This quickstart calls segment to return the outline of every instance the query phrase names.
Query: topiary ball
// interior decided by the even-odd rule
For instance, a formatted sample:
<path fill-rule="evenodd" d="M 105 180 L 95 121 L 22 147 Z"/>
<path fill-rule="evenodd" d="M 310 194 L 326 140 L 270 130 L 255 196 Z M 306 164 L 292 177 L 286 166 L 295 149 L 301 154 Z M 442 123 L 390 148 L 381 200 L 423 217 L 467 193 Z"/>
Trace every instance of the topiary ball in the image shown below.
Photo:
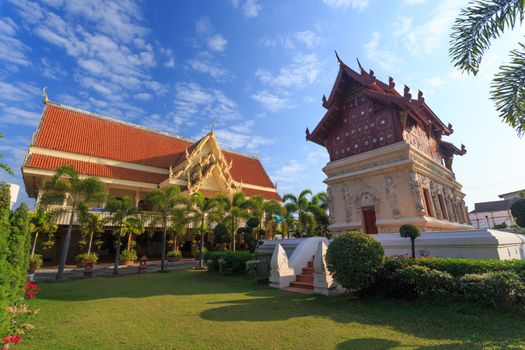
<path fill-rule="evenodd" d="M 414 240 L 421 235 L 421 231 L 420 230 L 417 226 L 410 224 L 406 224 L 401 226 L 399 232 L 400 232 L 400 236 L 404 238 L 409 238 Z"/>
<path fill-rule="evenodd" d="M 330 244 L 327 249 L 326 258 L 327 267 L 336 281 L 342 286 L 350 291 L 356 291 L 370 286 L 376 279 L 382 268 L 384 254 L 384 250 L 380 243 L 367 234 L 360 232 L 352 232 L 336 237 Z"/>

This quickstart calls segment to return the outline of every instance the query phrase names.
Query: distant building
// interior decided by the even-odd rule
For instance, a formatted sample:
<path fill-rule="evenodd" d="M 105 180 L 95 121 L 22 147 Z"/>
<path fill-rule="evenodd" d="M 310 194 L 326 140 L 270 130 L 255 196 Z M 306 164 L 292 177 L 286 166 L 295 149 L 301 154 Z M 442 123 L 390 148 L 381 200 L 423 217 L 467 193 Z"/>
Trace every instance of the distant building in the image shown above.
<path fill-rule="evenodd" d="M 469 212 L 469 217 L 472 225 L 478 228 L 492 228 L 496 225 L 500 225 L 504 223 L 508 226 L 515 224 L 510 209 L 513 202 L 520 197 L 520 194 L 523 190 L 516 191 L 499 195 L 499 197 L 504 200 L 475 203 L 475 207 L 473 211 Z"/>
<path fill-rule="evenodd" d="M 20 186 L 16 184 L 10 184 L 10 209 L 12 209 L 14 204 L 17 202 Z"/>

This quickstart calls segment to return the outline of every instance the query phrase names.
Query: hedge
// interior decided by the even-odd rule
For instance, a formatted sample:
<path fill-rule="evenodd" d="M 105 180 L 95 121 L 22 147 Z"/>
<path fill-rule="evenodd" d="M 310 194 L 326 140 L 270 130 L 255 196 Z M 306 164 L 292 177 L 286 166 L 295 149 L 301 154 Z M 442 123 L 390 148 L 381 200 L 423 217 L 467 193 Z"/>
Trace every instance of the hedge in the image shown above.
<path fill-rule="evenodd" d="M 257 260 L 257 257 L 264 255 L 272 255 L 267 253 L 251 253 L 247 251 L 210 251 L 204 254 L 204 261 L 206 262 L 209 272 L 220 272 L 224 274 L 242 274 L 246 273 L 246 261 Z"/>
<path fill-rule="evenodd" d="M 9 191 L 5 191 L 6 184 L 0 182 L 0 338 L 9 335 L 9 316 L 7 309 L 10 303 L 8 296 L 9 286 L 10 266 L 8 262 L 10 225 L 9 218 L 10 213 L 9 206 Z"/>
<path fill-rule="evenodd" d="M 490 272 L 511 271 L 518 274 L 525 273 L 525 260 L 506 260 L 484 259 L 447 258 L 422 258 L 412 259 L 408 257 L 385 257 L 384 267 L 386 271 L 391 272 L 408 266 L 415 265 L 423 266 L 432 269 L 449 273 L 455 277 L 460 277 L 469 274 L 481 274 Z"/>

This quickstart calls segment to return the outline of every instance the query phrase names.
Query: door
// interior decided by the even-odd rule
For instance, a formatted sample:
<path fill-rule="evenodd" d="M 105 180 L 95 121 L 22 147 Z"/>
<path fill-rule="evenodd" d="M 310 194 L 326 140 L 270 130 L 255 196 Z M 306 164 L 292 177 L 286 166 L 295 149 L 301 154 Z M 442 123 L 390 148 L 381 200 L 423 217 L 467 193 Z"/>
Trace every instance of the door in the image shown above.
<path fill-rule="evenodd" d="M 376 218 L 375 211 L 374 207 L 365 207 L 367 208 L 363 208 L 363 216 L 365 232 L 368 234 L 377 234 L 378 232 L 376 224 Z"/>

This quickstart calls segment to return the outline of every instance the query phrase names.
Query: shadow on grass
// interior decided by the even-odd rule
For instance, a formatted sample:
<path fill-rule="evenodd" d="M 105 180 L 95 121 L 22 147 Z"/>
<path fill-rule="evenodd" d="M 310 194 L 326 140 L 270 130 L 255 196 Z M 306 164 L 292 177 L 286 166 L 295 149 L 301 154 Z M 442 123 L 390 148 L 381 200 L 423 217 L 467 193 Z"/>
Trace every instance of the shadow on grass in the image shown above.
<path fill-rule="evenodd" d="M 38 299 L 43 300 L 69 301 L 100 300 L 110 298 L 143 298 L 155 296 L 182 296 L 216 294 L 222 294 L 221 301 L 207 301 L 207 308 L 199 314 L 205 320 L 221 322 L 235 322 L 240 321 L 259 322 L 283 321 L 304 317 L 315 317 L 324 318 L 342 324 L 357 323 L 367 325 L 388 327 L 400 332 L 427 339 L 446 339 L 450 344 L 419 348 L 423 349 L 481 349 L 486 347 L 501 348 L 525 344 L 525 316 L 511 315 L 488 308 L 465 304 L 441 302 L 437 303 L 422 303 L 376 298 L 352 299 L 305 295 L 280 291 L 256 284 L 248 278 L 191 271 L 174 271 L 166 274 L 155 273 L 117 278 L 98 278 L 58 283 L 42 283 Z M 349 340 L 338 345 L 337 349 L 389 349 L 400 345 L 388 339 L 370 338 Z"/>

